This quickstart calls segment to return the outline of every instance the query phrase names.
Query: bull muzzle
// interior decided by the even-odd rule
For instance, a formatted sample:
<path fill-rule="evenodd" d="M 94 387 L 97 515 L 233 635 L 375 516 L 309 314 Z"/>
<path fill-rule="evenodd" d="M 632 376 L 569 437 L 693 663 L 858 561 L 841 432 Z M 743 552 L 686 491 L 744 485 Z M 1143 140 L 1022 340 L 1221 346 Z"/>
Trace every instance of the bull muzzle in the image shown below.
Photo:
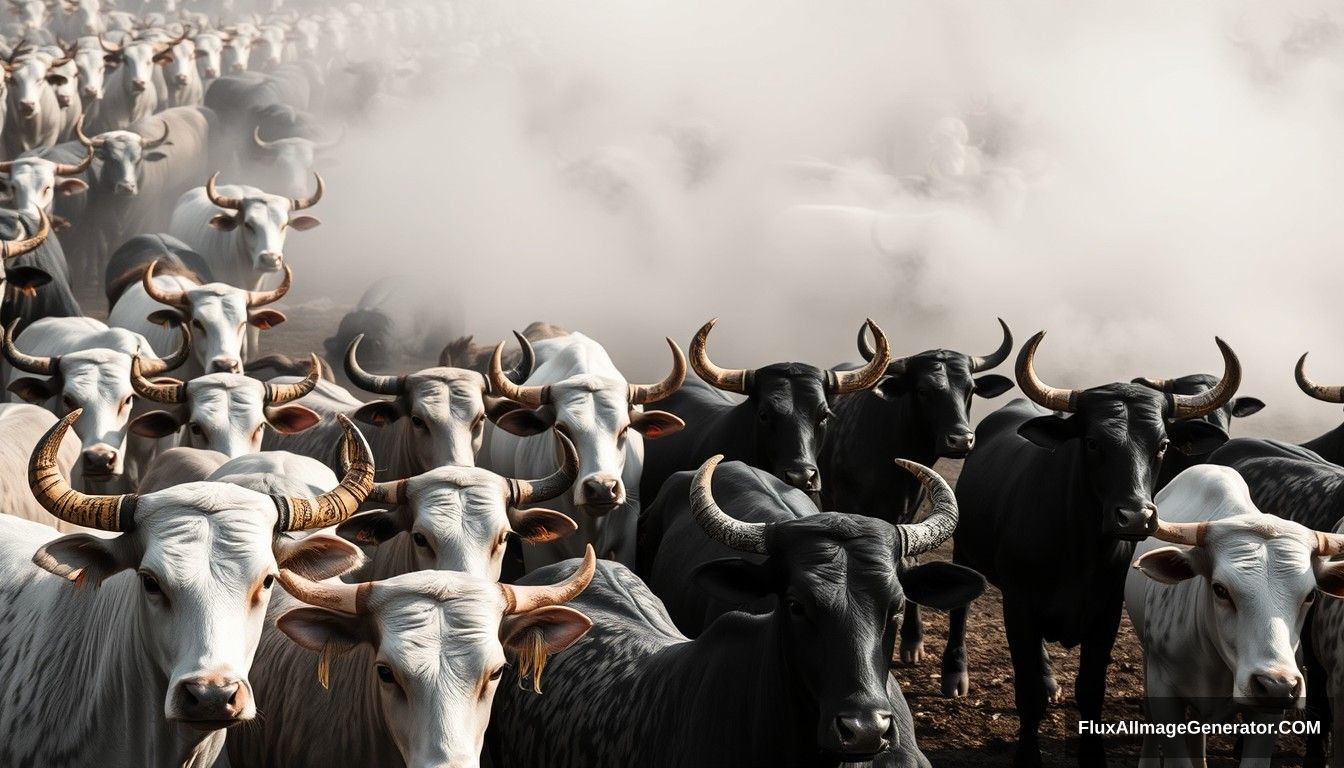
<path fill-rule="evenodd" d="M 269 272 L 279 271 L 283 265 L 283 254 L 276 251 L 264 251 L 258 255 L 257 259 L 258 263 L 258 268 L 264 271 Z"/>
<path fill-rule="evenodd" d="M 211 360 L 209 364 L 209 373 L 233 373 L 238 374 L 243 372 L 243 366 L 241 360 L 231 357 L 218 357 Z"/>
<path fill-rule="evenodd" d="M 254 712 L 250 689 L 245 680 L 229 674 L 203 674 L 185 677 L 174 686 L 167 713 L 170 720 L 199 730 L 211 731 L 229 727 L 251 719 Z"/>
<path fill-rule="evenodd" d="M 850 760 L 870 758 L 885 751 L 897 742 L 896 723 L 892 713 L 887 710 L 863 710 L 839 714 L 831 722 L 822 744 L 826 751 Z"/>
<path fill-rule="evenodd" d="M 83 473 L 86 478 L 101 479 L 109 479 L 117 474 L 119 454 L 117 450 L 105 444 L 99 444 L 84 450 L 81 457 Z"/>
<path fill-rule="evenodd" d="M 938 447 L 938 457 L 956 459 L 965 458 L 975 446 L 975 434 L 969 430 L 961 432 L 954 432 L 946 435 Z"/>
<path fill-rule="evenodd" d="M 1104 514 L 1102 528 L 1104 534 L 1126 541 L 1140 541 L 1151 535 L 1157 528 L 1157 507 L 1149 502 L 1141 505 L 1123 505 L 1114 507 Z"/>
<path fill-rule="evenodd" d="M 1253 673 L 1240 685 L 1238 693 L 1234 698 L 1237 704 L 1259 710 L 1270 711 L 1278 711 L 1303 707 L 1305 703 L 1305 680 L 1297 669 L 1284 666 L 1260 670 Z"/>
<path fill-rule="evenodd" d="M 819 493 L 821 488 L 821 480 L 819 472 L 816 466 L 808 464 L 784 471 L 782 479 L 791 486 L 807 493 Z"/>
<path fill-rule="evenodd" d="M 595 515 L 603 515 L 625 501 L 625 490 L 622 480 L 618 477 L 599 473 L 586 478 L 575 487 L 576 504 L 586 508 L 589 513 Z"/>

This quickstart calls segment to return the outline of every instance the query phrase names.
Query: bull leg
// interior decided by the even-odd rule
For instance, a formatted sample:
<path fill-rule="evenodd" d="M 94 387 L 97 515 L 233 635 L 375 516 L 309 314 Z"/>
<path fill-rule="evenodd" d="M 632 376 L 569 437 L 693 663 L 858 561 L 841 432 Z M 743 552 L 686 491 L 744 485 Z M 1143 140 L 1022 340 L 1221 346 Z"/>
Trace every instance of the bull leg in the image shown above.
<path fill-rule="evenodd" d="M 1270 768 L 1275 742 L 1275 733 L 1270 729 L 1283 718 L 1282 713 L 1255 712 L 1244 716 L 1245 721 L 1261 724 L 1269 732 L 1244 735 L 1242 742 L 1242 750 L 1239 764 L 1240 768 Z"/>
<path fill-rule="evenodd" d="M 1043 642 L 1041 646 L 1042 666 L 1044 671 L 1043 676 L 1043 684 L 1047 694 L 1047 698 L 1050 703 L 1059 703 L 1062 699 L 1062 691 L 1053 672 L 1052 662 L 1049 653 L 1047 644 Z"/>
<path fill-rule="evenodd" d="M 907 607 L 900 630 L 901 643 L 900 648 L 901 662 L 907 664 L 916 664 L 924 659 L 923 631 L 920 613 L 920 607 L 911 601 Z"/>
<path fill-rule="evenodd" d="M 1087 638 L 1081 644 L 1079 669 L 1075 684 L 1075 696 L 1081 719 L 1085 720 L 1100 721 L 1106 689 L 1106 675 L 1120 621 L 1122 603 L 1117 599 L 1113 605 L 1099 611 Z M 1079 765 L 1088 767 L 1105 765 L 1105 752 L 1103 740 L 1100 734 L 1083 734 L 1080 739 L 1079 752 Z"/>
<path fill-rule="evenodd" d="M 1144 736 L 1139 768 L 1191 768 L 1193 759 L 1198 757 L 1201 765 L 1203 755 L 1202 736 L 1197 746 L 1188 736 L 1180 735 L 1169 737 L 1151 734 Z M 1186 718 L 1186 707 L 1175 693 L 1151 667 L 1145 666 L 1145 710 L 1148 721 L 1157 724 L 1183 722 Z"/>
<path fill-rule="evenodd" d="M 949 698 L 959 698 L 968 695 L 969 681 L 965 651 L 965 642 L 968 607 L 962 606 L 950 611 L 948 637 L 942 658 L 941 673 L 941 687 L 943 696 Z"/>
<path fill-rule="evenodd" d="M 1019 740 L 1013 764 L 1018 768 L 1039 768 L 1042 764 L 1039 740 L 1039 729 L 1047 704 L 1041 650 L 1043 639 L 1027 607 L 1005 594 L 1003 600 L 1004 624 L 1014 671 L 1015 704 L 1019 715 Z"/>

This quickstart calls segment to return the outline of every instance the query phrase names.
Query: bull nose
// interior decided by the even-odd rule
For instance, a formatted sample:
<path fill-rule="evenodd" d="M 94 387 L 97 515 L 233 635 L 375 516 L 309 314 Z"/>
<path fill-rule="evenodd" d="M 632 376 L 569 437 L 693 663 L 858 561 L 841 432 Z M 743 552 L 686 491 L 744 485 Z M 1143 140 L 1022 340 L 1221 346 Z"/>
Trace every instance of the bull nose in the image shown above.
<path fill-rule="evenodd" d="M 820 479 L 818 470 L 814 467 L 804 467 L 799 469 L 786 471 L 784 480 L 791 486 L 807 492 L 815 492 L 820 490 Z"/>
<path fill-rule="evenodd" d="M 175 82 L 180 85 L 188 85 L 188 76 L 184 74 L 180 74 L 175 77 Z"/>
<path fill-rule="evenodd" d="M 236 358 L 220 357 L 210 361 L 210 373 L 242 373 L 242 362 Z"/>
<path fill-rule="evenodd" d="M 36 105 L 34 101 L 30 100 L 21 100 L 19 103 L 20 112 L 26 115 L 30 115 L 34 113 L 36 109 Z"/>
<path fill-rule="evenodd" d="M 283 261 L 283 254 L 273 251 L 264 251 L 259 256 L 259 260 L 261 267 L 269 271 L 277 271 L 281 268 Z"/>
<path fill-rule="evenodd" d="M 114 186 L 114 193 L 118 195 L 125 195 L 129 196 L 136 195 L 138 191 L 138 185 L 133 182 L 117 182 Z"/>
<path fill-rule="evenodd" d="M 956 434 L 949 434 L 945 439 L 945 445 L 950 457 L 963 457 L 973 449 L 975 442 L 975 435 L 971 432 Z"/>
<path fill-rule="evenodd" d="M 833 726 L 836 741 L 837 751 L 844 754 L 869 755 L 884 751 L 893 743 L 895 724 L 890 711 L 875 710 L 866 712 L 846 714 L 836 717 Z"/>
<path fill-rule="evenodd" d="M 240 718 L 246 710 L 249 698 L 247 689 L 238 678 L 217 676 L 199 676 L 183 679 L 178 685 L 174 693 L 174 718 L 190 724 L 198 724 L 216 729 Z"/>
<path fill-rule="evenodd" d="M 1249 693 L 1252 699 L 1260 703 L 1283 706 L 1298 698 L 1303 692 L 1304 682 L 1300 674 L 1293 670 L 1259 672 L 1251 676 Z"/>
<path fill-rule="evenodd" d="M 205 71 L 205 76 L 208 78 L 213 78 L 218 77 L 218 71 L 213 68 L 207 68 Z"/>
<path fill-rule="evenodd" d="M 96 88 L 90 87 L 86 87 L 82 89 L 82 93 L 85 97 L 94 98 L 98 97 L 98 92 Z"/>
<path fill-rule="evenodd" d="M 620 503 L 622 494 L 622 485 L 620 479 L 600 475 L 587 478 L 583 481 L 580 490 L 583 504 L 594 505 L 614 505 Z"/>
<path fill-rule="evenodd" d="M 117 451 L 108 446 L 94 446 L 83 451 L 82 457 L 83 467 L 86 474 L 105 475 L 110 473 L 114 470 L 118 455 Z"/>
<path fill-rule="evenodd" d="M 1118 507 L 1114 509 L 1108 525 L 1104 526 L 1110 534 L 1127 539 L 1141 539 L 1145 538 L 1156 529 L 1157 517 L 1156 507 L 1149 503 L 1138 508 Z"/>
<path fill-rule="evenodd" d="M 132 81 L 132 87 L 134 91 L 138 92 L 142 92 L 146 90 L 146 81 L 138 79 Z"/>

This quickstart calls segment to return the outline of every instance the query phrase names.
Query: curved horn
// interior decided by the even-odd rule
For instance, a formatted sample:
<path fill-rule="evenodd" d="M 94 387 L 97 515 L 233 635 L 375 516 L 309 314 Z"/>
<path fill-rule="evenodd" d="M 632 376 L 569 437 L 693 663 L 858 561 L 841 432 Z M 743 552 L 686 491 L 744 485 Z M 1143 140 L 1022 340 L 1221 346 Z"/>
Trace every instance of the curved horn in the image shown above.
<path fill-rule="evenodd" d="M 100 32 L 97 36 L 100 44 L 105 53 L 112 54 L 117 54 L 121 53 L 123 46 L 111 44 L 104 40 Z"/>
<path fill-rule="evenodd" d="M 739 551 L 761 554 L 769 554 L 765 537 L 767 524 L 742 522 L 724 513 L 713 499 L 711 485 L 713 471 L 723 459 L 723 455 L 716 455 L 707 460 L 697 471 L 692 482 L 690 494 L 692 513 L 697 523 L 710 538 Z"/>
<path fill-rule="evenodd" d="M 992 369 L 1003 363 L 1008 358 L 1013 346 L 1013 338 L 1010 330 L 1003 318 L 997 318 L 1002 330 L 1003 337 L 999 348 L 989 355 L 970 357 L 970 369 L 972 373 L 978 373 Z"/>
<path fill-rule="evenodd" d="M 1201 546 L 1204 542 L 1209 523 L 1205 521 L 1196 523 L 1182 523 L 1166 521 L 1159 519 L 1156 528 L 1150 537 L 1169 543 L 1190 546 Z"/>
<path fill-rule="evenodd" d="M 557 431 L 556 436 L 564 457 L 563 461 L 556 471 L 544 478 L 530 481 L 512 478 L 505 478 L 509 493 L 508 504 L 512 507 L 522 507 L 528 504 L 549 500 L 559 496 L 571 487 L 578 474 L 578 456 L 572 441 L 562 433 Z"/>
<path fill-rule="evenodd" d="M 205 187 L 207 196 L 211 203 L 219 207 L 228 209 L 237 210 L 242 207 L 243 201 L 241 198 L 237 198 L 220 196 L 216 190 L 216 184 L 219 173 L 217 170 L 208 180 Z"/>
<path fill-rule="evenodd" d="M 745 395 L 751 386 L 753 371 L 746 369 L 721 369 L 711 361 L 707 353 L 707 338 L 717 322 L 717 318 L 713 318 L 702 326 L 693 338 L 690 348 L 691 367 L 702 380 L 718 389 Z"/>
<path fill-rule="evenodd" d="M 393 481 L 375 482 L 366 500 L 368 502 L 392 505 L 400 505 L 406 502 L 407 495 L 406 490 L 408 479 L 402 479 Z"/>
<path fill-rule="evenodd" d="M 678 390 L 683 384 L 687 370 L 687 359 L 673 339 L 667 336 L 666 340 L 673 354 L 674 362 L 672 369 L 668 376 L 660 382 L 648 385 L 641 385 L 633 384 L 629 385 L 629 401 L 631 405 L 640 405 L 656 402 L 669 396 Z"/>
<path fill-rule="evenodd" d="M 367 611 L 369 595 L 372 589 L 372 584 L 368 582 L 353 583 L 331 582 L 316 582 L 288 569 L 283 568 L 279 570 L 278 579 L 290 595 L 305 604 L 352 615 L 362 614 Z"/>
<path fill-rule="evenodd" d="M 87 495 L 73 489 L 61 473 L 58 460 L 62 440 L 69 429 L 82 413 L 82 409 L 74 409 L 50 428 L 34 448 L 28 467 L 28 482 L 33 496 L 46 511 L 64 521 L 75 525 L 107 531 L 131 531 L 134 527 L 136 494 L 128 494 L 117 496 Z M 68 575 L 77 577 L 72 570 Z"/>
<path fill-rule="evenodd" d="M 1131 383 L 1142 385 L 1162 392 L 1168 392 L 1173 383 L 1172 379 L 1166 379 L 1143 377 L 1137 377 L 1131 380 Z"/>
<path fill-rule="evenodd" d="M 521 332 L 513 331 L 520 347 L 520 358 L 516 365 L 504 374 L 513 382 L 519 384 L 527 380 L 535 368 L 535 352 L 529 340 Z"/>
<path fill-rule="evenodd" d="M 260 126 L 255 126 L 252 137 L 255 145 L 260 148 L 265 149 L 269 149 L 273 147 L 273 142 L 267 142 L 262 140 L 260 133 Z"/>
<path fill-rule="evenodd" d="M 80 143 L 87 148 L 91 149 L 102 146 L 105 140 L 95 138 L 91 138 L 86 135 L 83 130 L 83 115 L 76 123 L 76 135 Z"/>
<path fill-rule="evenodd" d="M 1329 557 L 1344 554 L 1344 535 L 1336 533 L 1323 532 L 1317 531 L 1315 533 L 1317 541 L 1317 546 L 1315 554 L 1318 556 Z"/>
<path fill-rule="evenodd" d="M 886 372 L 891 359 L 889 343 L 884 332 L 869 318 L 863 326 L 869 329 L 876 341 L 876 353 L 863 367 L 855 370 L 846 371 L 827 370 L 827 377 L 830 390 L 835 394 L 846 394 L 871 389 Z"/>
<path fill-rule="evenodd" d="M 1016 364 L 1015 377 L 1019 387 L 1030 400 L 1046 408 L 1057 411 L 1072 412 L 1076 409 L 1077 390 L 1054 388 L 1043 383 L 1037 376 L 1034 369 L 1034 359 L 1037 348 L 1046 332 L 1040 331 L 1029 339 L 1019 352 Z"/>
<path fill-rule="evenodd" d="M 368 495 L 373 486 L 374 466 L 370 449 L 364 437 L 344 414 L 338 414 L 337 419 L 344 431 L 342 446 L 343 461 L 348 468 L 337 487 L 315 498 L 297 497 L 273 497 L 279 514 L 276 530 L 280 532 L 312 529 L 338 524 L 351 516 Z"/>
<path fill-rule="evenodd" d="M 583 559 L 574 573 L 562 582 L 550 585 L 517 585 L 499 584 L 506 603 L 505 615 L 519 615 L 544 607 L 559 605 L 569 601 L 584 591 L 593 578 L 595 572 L 596 560 L 592 545 L 586 546 Z"/>
<path fill-rule="evenodd" d="M 190 25 L 183 25 L 183 32 L 175 39 L 156 44 L 155 47 L 155 55 L 160 55 L 170 50 L 187 39 L 190 35 Z"/>
<path fill-rule="evenodd" d="M 1208 390 L 1197 395 L 1169 395 L 1173 405 L 1172 416 L 1176 418 L 1199 418 L 1221 408 L 1233 398 L 1241 382 L 1242 372 L 1239 360 L 1235 354 L 1221 338 L 1214 337 L 1224 360 L 1224 372 L 1218 383 Z"/>
<path fill-rule="evenodd" d="M 507 377 L 502 369 L 502 356 L 504 343 L 500 342 L 496 347 L 491 358 L 488 378 L 491 388 L 491 392 L 520 404 L 535 408 L 550 402 L 550 387 L 516 384 Z"/>
<path fill-rule="evenodd" d="M 17 348 L 14 342 L 14 335 L 21 319 L 15 318 L 5 330 L 3 341 L 3 350 L 4 356 L 11 366 L 22 371 L 39 375 L 52 376 L 58 374 L 60 357 L 46 357 L 32 356 L 22 352 Z"/>
<path fill-rule="evenodd" d="M 955 530 L 959 515 L 958 506 L 953 492 L 944 479 L 929 467 L 904 459 L 897 458 L 894 462 L 917 477 L 930 499 L 931 511 L 922 522 L 896 526 L 902 542 L 903 557 L 912 557 L 935 549 L 948 539 Z"/>
<path fill-rule="evenodd" d="M 179 347 L 169 357 L 158 359 L 151 359 L 142 362 L 142 370 L 145 377 L 161 375 L 166 372 L 177 368 L 184 364 L 190 356 L 192 337 L 189 324 L 183 323 L 178 326 L 182 337 Z"/>
<path fill-rule="evenodd" d="M 142 276 L 142 285 L 147 295 L 156 302 L 180 309 L 186 309 L 190 306 L 185 291 L 167 291 L 160 289 L 154 281 L 159 260 L 155 259 L 146 269 Z"/>
<path fill-rule="evenodd" d="M 270 383 L 264 384 L 264 402 L 268 405 L 280 405 L 298 399 L 312 392 L 316 387 L 321 377 L 321 365 L 316 353 L 310 353 L 310 370 L 306 377 L 300 382 L 280 384 Z"/>
<path fill-rule="evenodd" d="M 73 54 L 66 50 L 66 55 L 62 58 L 51 60 L 48 64 L 48 70 L 53 70 L 73 61 Z"/>
<path fill-rule="evenodd" d="M 357 363 L 357 349 L 365 334 L 361 334 L 354 338 L 348 346 L 344 362 L 345 371 L 352 384 L 360 389 L 374 394 L 393 395 L 399 395 L 404 388 L 405 376 L 375 375 L 367 372 Z"/>
<path fill-rule="evenodd" d="M 145 141 L 145 137 L 141 137 L 144 149 L 153 149 L 163 145 L 168 141 L 170 131 L 170 127 L 167 121 L 163 121 L 163 131 L 161 135 L 158 139 Z"/>
<path fill-rule="evenodd" d="M 324 181 L 322 177 L 319 173 L 314 172 L 314 176 L 316 180 L 316 188 L 315 192 L 311 197 L 305 198 L 290 198 L 290 211 L 297 211 L 312 207 L 322 199 L 325 189 Z"/>
<path fill-rule="evenodd" d="M 857 336 L 857 348 L 864 362 L 871 362 L 877 353 L 868 337 L 869 329 L 867 322 L 860 327 Z M 900 375 L 905 373 L 908 365 L 909 358 L 893 358 L 888 364 L 886 372 L 891 375 Z"/>
<path fill-rule="evenodd" d="M 268 291 L 247 291 L 246 304 L 248 308 L 254 308 L 274 303 L 286 295 L 292 286 L 292 271 L 288 264 L 285 264 L 282 282 L 275 289 Z"/>
<path fill-rule="evenodd" d="M 51 231 L 50 219 L 44 209 L 39 209 L 38 213 L 40 222 L 40 226 L 37 232 L 30 237 L 7 241 L 0 241 L 0 259 L 6 260 L 27 254 L 37 249 L 47 238 Z"/>
<path fill-rule="evenodd" d="M 82 173 L 90 167 L 94 156 L 92 145 L 88 143 L 83 143 L 84 136 L 81 141 L 85 147 L 86 153 L 84 157 L 79 163 L 71 164 L 65 164 L 57 163 L 55 167 L 55 174 L 59 176 L 72 176 Z M 82 131 L 83 115 L 77 120 L 76 133 L 82 136 Z"/>
<path fill-rule="evenodd" d="M 174 384 L 159 384 L 149 380 L 143 375 L 141 359 L 138 355 L 132 358 L 130 370 L 130 378 L 133 389 L 137 395 L 149 401 L 164 404 L 179 404 L 186 401 L 187 391 L 187 386 L 184 382 L 178 381 Z"/>
<path fill-rule="evenodd" d="M 1303 392 L 1316 399 L 1331 403 L 1344 403 L 1344 386 L 1317 384 L 1308 377 L 1305 372 L 1305 363 L 1308 353 L 1304 353 L 1297 363 L 1295 370 L 1295 378 L 1299 387 Z"/>

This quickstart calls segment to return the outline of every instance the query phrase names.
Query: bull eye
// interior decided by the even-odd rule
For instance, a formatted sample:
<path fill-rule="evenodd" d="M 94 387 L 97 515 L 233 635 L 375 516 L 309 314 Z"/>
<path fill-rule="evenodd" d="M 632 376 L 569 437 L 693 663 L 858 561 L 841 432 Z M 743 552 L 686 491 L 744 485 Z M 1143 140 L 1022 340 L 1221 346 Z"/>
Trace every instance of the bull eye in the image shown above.
<path fill-rule="evenodd" d="M 1212 588 L 1213 592 L 1216 597 L 1222 600 L 1230 602 L 1232 600 L 1229 592 L 1225 586 L 1219 583 L 1213 583 Z"/>
<path fill-rule="evenodd" d="M 1308 593 L 1303 601 L 1304 605 L 1310 605 L 1315 602 L 1316 596 L 1316 590 L 1312 588 Z"/>
<path fill-rule="evenodd" d="M 377 676 L 381 682 L 392 685 L 395 681 L 395 676 L 391 667 L 384 663 L 378 663 L 375 668 Z"/>
<path fill-rule="evenodd" d="M 426 424 L 423 418 L 416 416 L 412 416 L 411 421 L 414 427 L 422 430 L 426 428 Z"/>
<path fill-rule="evenodd" d="M 191 422 L 188 426 L 191 434 L 198 437 L 202 435 L 203 430 L 199 424 L 195 422 Z"/>
<path fill-rule="evenodd" d="M 491 674 L 489 678 L 490 682 L 495 682 L 501 679 L 505 668 L 501 666 L 495 669 Z"/>
<path fill-rule="evenodd" d="M 275 575 L 268 574 L 263 580 L 262 584 L 263 588 L 268 590 L 272 588 L 274 584 L 275 580 Z"/>
<path fill-rule="evenodd" d="M 1159 459 L 1164 456 L 1168 449 L 1170 444 L 1170 440 L 1164 438 L 1159 444 L 1156 450 L 1156 455 Z"/>
<path fill-rule="evenodd" d="M 157 596 L 162 595 L 162 589 L 157 579 L 150 574 L 142 573 L 140 576 L 143 588 L 146 593 L 152 596 Z"/>
<path fill-rule="evenodd" d="M 412 538 L 416 546 L 425 548 L 429 548 L 429 542 L 422 532 L 414 532 Z"/>

